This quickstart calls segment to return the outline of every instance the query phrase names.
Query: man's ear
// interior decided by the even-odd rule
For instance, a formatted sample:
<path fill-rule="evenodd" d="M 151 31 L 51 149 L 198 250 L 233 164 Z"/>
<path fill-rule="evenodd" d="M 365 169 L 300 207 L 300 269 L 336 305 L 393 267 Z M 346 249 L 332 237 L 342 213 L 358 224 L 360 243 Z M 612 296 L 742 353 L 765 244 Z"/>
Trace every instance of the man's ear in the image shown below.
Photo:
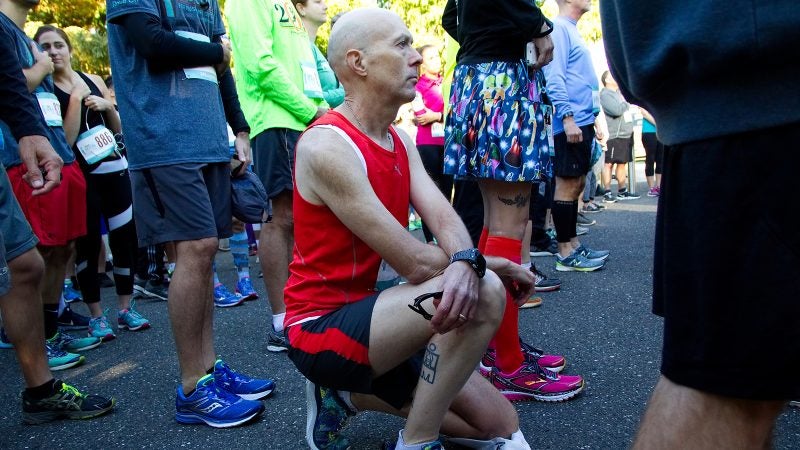
<path fill-rule="evenodd" d="M 353 72 L 362 77 L 367 75 L 367 70 L 364 61 L 364 52 L 360 50 L 356 49 L 351 49 L 346 52 L 345 58 L 348 66 Z"/>

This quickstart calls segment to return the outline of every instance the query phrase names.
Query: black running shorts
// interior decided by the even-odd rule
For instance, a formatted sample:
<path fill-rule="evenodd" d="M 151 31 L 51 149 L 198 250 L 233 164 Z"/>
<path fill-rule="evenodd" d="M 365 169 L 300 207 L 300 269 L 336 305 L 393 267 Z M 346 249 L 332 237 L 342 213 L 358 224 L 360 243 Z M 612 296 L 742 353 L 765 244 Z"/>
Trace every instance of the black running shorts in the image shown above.
<path fill-rule="evenodd" d="M 592 142 L 595 136 L 593 124 L 591 124 L 580 127 L 584 139 L 578 143 L 568 143 L 565 131 L 554 136 L 554 148 L 555 152 L 553 170 L 555 176 L 572 178 L 586 175 L 589 171 L 591 167 Z"/>
<path fill-rule="evenodd" d="M 800 123 L 665 148 L 663 178 L 656 223 L 654 262 L 653 311 L 664 318 L 662 374 L 675 383 L 718 395 L 757 400 L 787 400 L 800 398 L 800 230 L 789 202 L 800 165 Z"/>

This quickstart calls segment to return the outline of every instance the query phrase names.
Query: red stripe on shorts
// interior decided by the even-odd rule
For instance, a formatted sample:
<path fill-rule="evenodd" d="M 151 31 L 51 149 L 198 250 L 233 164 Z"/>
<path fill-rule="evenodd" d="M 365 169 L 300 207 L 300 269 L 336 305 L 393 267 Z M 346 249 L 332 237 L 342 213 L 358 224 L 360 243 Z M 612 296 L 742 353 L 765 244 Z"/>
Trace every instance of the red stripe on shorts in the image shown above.
<path fill-rule="evenodd" d="M 348 360 L 361 364 L 369 365 L 368 351 L 368 347 L 355 340 L 340 330 L 335 328 L 328 328 L 322 333 L 318 333 L 308 332 L 302 329 L 302 323 L 288 328 L 289 339 L 292 347 L 305 353 L 314 355 L 326 351 L 331 351 Z"/>

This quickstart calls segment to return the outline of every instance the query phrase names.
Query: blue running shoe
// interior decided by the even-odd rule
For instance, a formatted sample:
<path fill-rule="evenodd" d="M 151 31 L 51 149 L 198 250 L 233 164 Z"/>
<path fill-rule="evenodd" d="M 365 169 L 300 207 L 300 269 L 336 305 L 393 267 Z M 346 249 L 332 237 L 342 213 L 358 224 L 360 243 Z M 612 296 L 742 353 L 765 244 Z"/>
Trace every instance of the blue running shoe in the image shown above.
<path fill-rule="evenodd" d="M 132 300 L 128 309 L 122 310 L 118 312 L 118 329 L 126 329 L 132 331 L 144 330 L 150 328 L 150 322 L 134 309 L 135 305 L 135 301 Z"/>
<path fill-rule="evenodd" d="M 195 390 L 189 397 L 184 395 L 182 387 L 178 385 L 176 397 L 176 422 L 187 424 L 204 423 L 215 428 L 224 428 L 238 426 L 251 420 L 263 412 L 264 406 L 262 402 L 243 399 L 221 388 L 215 383 L 213 375 L 209 374 L 198 380 Z"/>
<path fill-rule="evenodd" d="M 217 359 L 214 366 L 214 370 L 213 374 L 215 382 L 219 387 L 246 400 L 258 400 L 266 397 L 271 394 L 275 388 L 275 384 L 273 380 L 269 379 L 255 379 L 234 371 L 225 363 L 221 359 Z"/>
<path fill-rule="evenodd" d="M 53 337 L 47 340 L 48 344 L 67 352 L 78 352 L 93 349 L 101 345 L 102 341 L 100 338 L 90 336 L 81 338 L 70 335 L 67 333 L 59 330 Z"/>
<path fill-rule="evenodd" d="M 252 285 L 251 281 L 249 277 L 242 277 L 237 283 L 235 292 L 243 297 L 245 301 L 254 300 L 258 299 L 258 295 Z"/>
<path fill-rule="evenodd" d="M 573 251 L 578 254 L 590 260 L 605 261 L 609 257 L 610 253 L 608 250 L 593 250 L 582 244 Z"/>
<path fill-rule="evenodd" d="M 589 272 L 601 269 L 604 265 L 604 261 L 593 259 L 591 260 L 576 252 L 575 252 L 564 258 L 557 254 L 556 257 L 556 271 L 574 271 Z"/>
<path fill-rule="evenodd" d="M 54 345 L 53 345 L 46 341 L 45 344 L 47 357 L 50 370 L 54 371 L 68 369 L 80 365 L 85 361 L 85 357 L 81 355 L 66 352 Z"/>
<path fill-rule="evenodd" d="M 86 329 L 89 325 L 90 318 L 73 311 L 69 305 L 67 304 L 59 317 L 58 316 L 57 323 L 58 327 L 65 330 L 77 330 Z"/>
<path fill-rule="evenodd" d="M 223 308 L 241 305 L 244 301 L 244 297 L 237 293 L 230 292 L 224 285 L 220 283 L 214 287 L 214 302 L 215 306 Z"/>
<path fill-rule="evenodd" d="M 349 448 L 349 441 L 339 433 L 344 427 L 351 416 L 355 415 L 338 395 L 335 390 L 319 386 L 306 379 L 307 420 L 306 427 L 306 441 L 312 450 L 327 449 L 344 450 Z"/>
<path fill-rule="evenodd" d="M 14 347 L 12 343 L 11 343 L 4 330 L 4 328 L 0 328 L 0 349 L 13 349 Z"/>
<path fill-rule="evenodd" d="M 74 288 L 73 284 L 72 284 L 71 280 L 67 279 L 64 283 L 64 287 L 62 293 L 65 302 L 70 303 L 76 301 L 83 301 L 81 292 Z"/>
<path fill-rule="evenodd" d="M 111 327 L 106 315 L 107 309 L 101 317 L 92 318 L 89 323 L 89 335 L 100 339 L 103 341 L 108 341 L 112 340 L 116 337 Z"/>

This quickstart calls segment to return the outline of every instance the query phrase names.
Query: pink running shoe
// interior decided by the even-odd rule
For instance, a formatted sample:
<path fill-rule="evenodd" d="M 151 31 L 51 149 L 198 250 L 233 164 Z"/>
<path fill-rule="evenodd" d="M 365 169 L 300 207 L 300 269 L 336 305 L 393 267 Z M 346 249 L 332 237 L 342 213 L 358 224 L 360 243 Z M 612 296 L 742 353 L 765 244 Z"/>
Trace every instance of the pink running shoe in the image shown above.
<path fill-rule="evenodd" d="M 570 399 L 579 394 L 584 389 L 584 380 L 581 376 L 563 375 L 541 368 L 534 362 L 527 361 L 514 372 L 510 374 L 501 373 L 497 368 L 491 368 L 488 379 L 509 401 L 514 402 L 535 400 L 549 402 L 558 402 Z"/>
<path fill-rule="evenodd" d="M 520 339 L 521 349 L 526 360 L 532 361 L 541 367 L 556 373 L 560 372 L 564 369 L 566 362 L 564 356 L 545 354 L 542 350 L 524 342 Z M 488 348 L 480 362 L 480 373 L 487 378 L 491 368 L 495 366 L 496 350 Z"/>

